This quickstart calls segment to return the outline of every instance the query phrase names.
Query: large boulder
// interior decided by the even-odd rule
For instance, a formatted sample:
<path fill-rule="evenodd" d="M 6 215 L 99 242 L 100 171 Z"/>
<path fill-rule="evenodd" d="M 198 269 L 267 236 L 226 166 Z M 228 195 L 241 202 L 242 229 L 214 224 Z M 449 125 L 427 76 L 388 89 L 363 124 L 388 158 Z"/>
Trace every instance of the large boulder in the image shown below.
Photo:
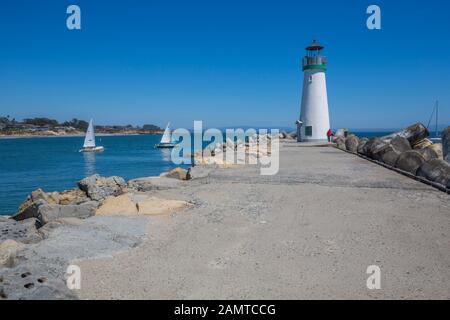
<path fill-rule="evenodd" d="M 443 157 L 445 161 L 450 162 L 450 126 L 443 131 L 442 136 L 443 153 Z"/>
<path fill-rule="evenodd" d="M 51 221 L 57 220 L 63 218 L 77 218 L 82 219 L 90 217 L 94 215 L 97 208 L 99 204 L 97 201 L 90 201 L 79 205 L 58 205 L 46 204 L 39 207 L 39 214 L 37 218 L 42 226 Z"/>
<path fill-rule="evenodd" d="M 382 154 L 380 160 L 384 163 L 390 166 L 394 167 L 396 164 L 401 153 L 395 150 L 395 147 L 394 149 L 390 149 L 390 150 Z"/>
<path fill-rule="evenodd" d="M 83 179 L 80 181 L 78 183 L 79 188 L 85 192 L 89 198 L 95 201 L 101 201 L 110 196 L 116 196 L 122 194 L 126 188 L 126 184 L 123 178 L 117 176 L 107 177 L 102 177 L 96 174 Z"/>
<path fill-rule="evenodd" d="M 349 131 L 348 129 L 342 128 L 340 129 L 339 129 L 335 132 L 334 136 L 337 137 L 347 138 Z"/>
<path fill-rule="evenodd" d="M 391 145 L 389 143 L 377 138 L 368 142 L 371 144 L 366 147 L 367 151 L 367 155 L 371 158 L 376 160 L 380 160 L 383 153 L 384 153 L 392 149 Z"/>
<path fill-rule="evenodd" d="M 90 201 L 90 198 L 88 198 L 85 192 L 79 189 L 73 189 L 71 190 L 67 190 L 59 193 L 59 203 L 57 204 L 64 205 L 74 205 L 79 204 Z"/>
<path fill-rule="evenodd" d="M 372 155 L 371 150 L 373 146 L 378 144 L 381 142 L 379 138 L 371 138 L 362 146 L 361 151 L 360 153 L 368 157 L 372 157 Z"/>
<path fill-rule="evenodd" d="M 412 150 L 411 151 L 407 151 L 401 154 L 398 159 L 395 166 L 399 169 L 411 173 L 415 175 L 420 166 L 424 163 L 425 163 L 425 159 L 419 152 Z"/>
<path fill-rule="evenodd" d="M 391 140 L 395 137 L 398 136 L 406 138 L 409 141 L 410 145 L 414 145 L 418 142 L 428 137 L 429 136 L 429 132 L 427 128 L 421 123 L 417 123 L 415 124 L 410 126 L 400 131 L 384 137 L 380 138 L 381 140 L 389 142 Z"/>
<path fill-rule="evenodd" d="M 443 159 L 443 148 L 441 143 L 435 143 L 428 147 L 428 148 L 432 149 L 438 156 L 439 159 Z"/>
<path fill-rule="evenodd" d="M 157 190 L 166 190 L 176 188 L 178 188 L 184 184 L 181 180 L 164 177 L 147 177 L 135 179 L 128 181 L 128 188 L 133 189 L 139 191 L 145 192 Z"/>
<path fill-rule="evenodd" d="M 49 203 L 42 199 L 38 199 L 38 200 L 29 202 L 28 200 L 23 204 L 19 207 L 19 211 L 14 215 L 11 218 L 17 221 L 20 221 L 32 218 L 38 218 L 39 216 L 39 210 L 40 206 L 48 204 Z"/>
<path fill-rule="evenodd" d="M 359 141 L 357 150 L 358 154 L 364 154 L 364 147 L 367 143 L 370 140 L 367 138 L 361 138 Z"/>
<path fill-rule="evenodd" d="M 340 136 L 339 136 L 335 138 L 334 141 L 336 143 L 336 147 L 339 149 L 344 150 L 346 150 L 345 138 Z"/>
<path fill-rule="evenodd" d="M 409 142 L 405 137 L 399 136 L 395 136 L 390 142 L 390 143 L 394 148 L 394 149 L 400 153 L 402 153 L 411 150 L 411 146 Z"/>
<path fill-rule="evenodd" d="M 431 149 L 431 145 L 424 148 L 415 150 L 418 152 L 424 157 L 426 162 L 427 162 L 433 159 L 437 159 L 439 158 L 439 154 L 432 148 Z"/>
<path fill-rule="evenodd" d="M 417 176 L 419 176 L 431 181 L 447 186 L 450 182 L 450 164 L 444 160 L 438 159 L 433 159 L 421 165 L 417 172 Z"/>
<path fill-rule="evenodd" d="M 35 216 L 31 213 L 35 211 L 40 204 L 50 203 L 51 204 L 57 204 L 59 201 L 59 197 L 54 194 L 49 194 L 45 192 L 40 188 L 33 191 L 28 195 L 26 200 L 20 205 L 17 212 L 22 213 L 25 217 L 24 219 Z"/>
<path fill-rule="evenodd" d="M 186 170 L 182 168 L 178 167 L 168 172 L 163 173 L 160 175 L 161 177 L 172 178 L 180 180 L 190 180 L 190 170 Z"/>
<path fill-rule="evenodd" d="M 426 148 L 432 145 L 433 143 L 432 141 L 427 138 L 423 139 L 414 143 L 412 146 L 412 147 L 414 150 L 418 150 Z"/>
<path fill-rule="evenodd" d="M 411 150 L 411 147 L 408 140 L 405 138 L 400 136 L 396 136 L 391 139 L 376 138 L 371 142 L 370 147 L 367 148 L 368 156 L 376 160 L 385 162 L 385 159 L 388 164 L 392 163 L 394 157 L 398 154 Z M 383 156 L 387 153 L 390 154 L 387 156 Z"/>
<path fill-rule="evenodd" d="M 351 152 L 356 153 L 358 149 L 359 142 L 359 138 L 358 137 L 354 135 L 350 135 L 345 139 L 345 143 L 346 149 L 347 150 Z"/>
<path fill-rule="evenodd" d="M 388 142 L 381 140 L 376 141 L 371 149 L 372 157 L 373 158 L 379 161 L 381 161 L 391 166 L 395 166 L 396 163 L 401 153 L 411 150 L 411 146 L 406 138 L 397 136 Z"/>

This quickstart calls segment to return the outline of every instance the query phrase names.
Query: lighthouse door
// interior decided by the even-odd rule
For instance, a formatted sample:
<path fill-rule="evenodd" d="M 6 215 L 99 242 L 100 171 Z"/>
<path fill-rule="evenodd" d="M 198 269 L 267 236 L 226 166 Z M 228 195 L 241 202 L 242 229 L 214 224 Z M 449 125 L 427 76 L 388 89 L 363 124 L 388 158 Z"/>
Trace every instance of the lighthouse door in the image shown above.
<path fill-rule="evenodd" d="M 310 137 L 312 136 L 312 126 L 306 126 L 305 129 L 305 136 Z"/>

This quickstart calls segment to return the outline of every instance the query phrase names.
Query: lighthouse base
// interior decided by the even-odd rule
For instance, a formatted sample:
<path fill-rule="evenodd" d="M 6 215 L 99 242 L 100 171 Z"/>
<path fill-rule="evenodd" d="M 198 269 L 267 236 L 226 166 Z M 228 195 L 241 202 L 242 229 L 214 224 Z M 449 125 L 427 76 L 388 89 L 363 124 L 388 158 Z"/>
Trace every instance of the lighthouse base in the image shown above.
<path fill-rule="evenodd" d="M 322 143 L 327 143 L 329 142 L 328 139 L 315 139 L 301 138 L 300 136 L 300 139 L 297 139 L 297 142 L 315 142 L 319 143 L 324 142 Z"/>

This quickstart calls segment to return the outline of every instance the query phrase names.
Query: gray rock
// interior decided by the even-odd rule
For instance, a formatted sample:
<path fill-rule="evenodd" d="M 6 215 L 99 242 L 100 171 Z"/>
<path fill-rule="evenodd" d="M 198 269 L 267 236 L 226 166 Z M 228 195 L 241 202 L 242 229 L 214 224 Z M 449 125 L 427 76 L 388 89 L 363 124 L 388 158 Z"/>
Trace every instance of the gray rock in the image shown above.
<path fill-rule="evenodd" d="M 94 215 L 97 208 L 99 204 L 97 201 L 92 201 L 77 205 L 52 205 L 48 204 L 40 206 L 39 211 L 39 220 L 42 226 L 46 224 L 51 221 L 57 220 L 63 218 L 78 218 L 82 219 L 90 217 Z"/>
<path fill-rule="evenodd" d="M 126 184 L 123 178 L 115 176 L 109 177 L 102 177 L 98 175 L 94 175 L 86 178 L 78 182 L 79 188 L 85 192 L 89 198 L 95 201 L 100 201 L 104 200 L 107 196 L 116 196 L 122 194 Z"/>
<path fill-rule="evenodd" d="M 22 205 L 23 209 L 21 210 L 16 214 L 11 217 L 13 219 L 17 221 L 26 220 L 26 219 L 35 218 L 39 218 L 39 210 L 40 206 L 48 204 L 49 203 L 44 200 L 40 199 L 36 200 L 32 200 L 31 203 L 27 204 L 27 206 Z"/>
<path fill-rule="evenodd" d="M 349 135 L 345 140 L 346 149 L 351 152 L 356 153 L 358 149 L 359 141 L 358 137 L 357 137 L 354 135 Z"/>
<path fill-rule="evenodd" d="M 0 221 L 0 242 L 8 239 L 27 244 L 39 242 L 42 238 L 42 236 L 37 229 L 37 227 L 39 224 L 37 219 L 33 218 L 30 218 L 22 221 L 18 221 L 11 219 L 7 219 Z"/>
<path fill-rule="evenodd" d="M 190 169 L 186 170 L 180 167 L 178 167 L 166 172 L 161 173 L 160 177 L 176 179 L 184 181 L 189 180 L 190 180 L 191 176 L 190 175 Z"/>
<path fill-rule="evenodd" d="M 433 143 L 432 141 L 426 138 L 424 139 L 423 139 L 414 143 L 415 144 L 411 145 L 414 150 L 418 150 L 426 148 L 432 145 Z"/>
<path fill-rule="evenodd" d="M 442 136 L 443 153 L 443 157 L 445 161 L 450 162 L 450 126 L 443 131 Z"/>
<path fill-rule="evenodd" d="M 389 150 L 384 150 L 389 147 L 389 143 L 387 143 L 378 138 L 373 138 L 375 139 L 370 139 L 364 148 L 365 154 L 367 156 L 374 159 L 379 160 L 382 154 Z"/>
<path fill-rule="evenodd" d="M 412 150 L 408 141 L 405 137 L 396 136 L 389 140 L 378 138 L 371 139 L 367 144 L 362 147 L 362 150 L 366 152 L 366 155 L 376 160 L 381 161 L 391 166 L 395 166 L 397 160 L 400 154 L 406 151 Z"/>
<path fill-rule="evenodd" d="M 181 180 L 164 177 L 148 177 L 146 178 L 141 178 L 130 180 L 127 187 L 135 190 L 144 192 L 158 190 L 166 190 L 170 189 L 179 188 L 186 183 Z"/>
<path fill-rule="evenodd" d="M 398 159 L 396 163 L 396 167 L 404 171 L 411 173 L 415 175 L 420 166 L 424 163 L 425 163 L 425 159 L 424 158 L 419 152 L 412 150 L 411 151 L 407 151 L 401 154 Z"/>
<path fill-rule="evenodd" d="M 371 138 L 362 146 L 361 151 L 360 153 L 368 157 L 372 157 L 372 153 L 371 152 L 372 146 L 376 145 L 376 144 L 380 143 L 380 139 L 378 138 Z"/>
<path fill-rule="evenodd" d="M 433 159 L 428 161 L 421 165 L 417 172 L 417 176 L 419 176 L 431 181 L 447 186 L 450 181 L 450 164 L 444 160 L 438 159 Z"/>
<path fill-rule="evenodd" d="M 402 153 L 408 151 L 412 149 L 410 144 L 408 140 L 404 137 L 400 136 L 395 136 L 390 142 L 390 143 L 394 148 L 394 149 L 400 153 Z"/>
<path fill-rule="evenodd" d="M 336 147 L 339 149 L 344 150 L 346 150 L 345 138 L 340 136 L 338 137 L 336 137 L 334 141 L 336 143 Z"/>
<path fill-rule="evenodd" d="M 380 161 L 382 160 L 382 156 L 386 153 L 391 151 L 395 151 L 394 147 L 389 143 L 387 143 L 381 140 L 376 140 L 372 145 L 370 151 L 370 157 L 374 159 Z"/>
<path fill-rule="evenodd" d="M 426 127 L 422 124 L 421 123 L 417 123 L 415 124 L 410 126 L 400 131 L 387 136 L 381 137 L 380 139 L 387 142 L 390 142 L 394 137 L 399 136 L 405 138 L 409 141 L 410 145 L 413 145 L 429 136 L 429 132 Z"/>
<path fill-rule="evenodd" d="M 426 148 L 415 150 L 418 152 L 424 157 L 426 162 L 427 162 L 433 159 L 437 159 L 439 158 L 439 154 L 429 146 L 430 147 L 424 147 Z"/>
<path fill-rule="evenodd" d="M 367 143 L 370 140 L 367 138 L 361 138 L 359 141 L 359 142 L 357 150 L 358 154 L 364 154 L 364 147 Z"/>
<path fill-rule="evenodd" d="M 338 137 L 347 138 L 349 130 L 347 129 L 340 128 L 342 129 L 338 129 L 334 135 L 336 137 Z"/>
<path fill-rule="evenodd" d="M 390 166 L 394 167 L 396 164 L 400 155 L 400 154 L 398 151 L 394 150 L 390 150 L 390 151 L 383 153 L 380 160 L 384 163 Z"/>

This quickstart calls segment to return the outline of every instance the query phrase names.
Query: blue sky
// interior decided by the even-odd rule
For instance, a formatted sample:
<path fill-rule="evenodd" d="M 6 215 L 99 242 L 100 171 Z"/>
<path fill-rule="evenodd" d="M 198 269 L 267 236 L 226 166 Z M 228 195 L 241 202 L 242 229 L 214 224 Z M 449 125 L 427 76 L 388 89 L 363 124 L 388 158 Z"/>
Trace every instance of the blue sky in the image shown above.
<path fill-rule="evenodd" d="M 241 125 L 262 126 L 292 126 L 299 115 L 302 78 L 300 63 L 306 45 L 314 38 L 324 44 L 329 63 L 327 75 L 330 112 L 332 127 L 369 128 L 396 128 L 418 121 L 427 122 L 435 100 L 440 99 L 440 123 L 449 125 L 450 115 L 450 2 L 445 0 L 412 1 L 398 0 L 393 1 L 331 0 L 312 1 L 162 0 L 109 0 L 35 1 L 9 0 L 0 2 L 0 114 L 18 118 L 44 116 L 65 120 L 75 117 L 85 119 L 94 117 L 98 124 L 136 124 L 153 123 L 163 126 L 169 119 L 176 127 L 192 127 L 192 120 L 203 120 L 208 127 Z M 66 27 L 66 7 L 71 4 L 80 5 L 82 13 L 82 31 L 69 31 Z M 380 5 L 382 12 L 382 31 L 371 31 L 366 28 L 366 8 L 371 4 Z"/>

